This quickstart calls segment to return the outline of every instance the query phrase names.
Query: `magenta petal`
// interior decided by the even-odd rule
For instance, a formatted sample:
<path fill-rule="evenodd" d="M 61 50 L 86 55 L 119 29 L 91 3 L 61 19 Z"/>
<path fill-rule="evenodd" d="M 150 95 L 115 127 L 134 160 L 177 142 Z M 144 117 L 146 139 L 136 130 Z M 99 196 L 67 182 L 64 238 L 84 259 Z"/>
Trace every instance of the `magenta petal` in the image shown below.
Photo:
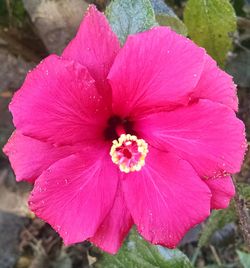
<path fill-rule="evenodd" d="M 235 188 L 231 176 L 215 179 L 206 179 L 203 181 L 207 184 L 211 191 L 212 195 L 211 204 L 211 208 L 214 209 L 222 209 L 227 208 L 230 202 L 230 201 L 235 194 Z"/>
<path fill-rule="evenodd" d="M 239 171 L 244 157 L 244 153 L 246 149 L 245 134 L 245 128 L 243 122 L 237 118 L 233 110 L 224 105 L 219 104 L 208 100 L 200 100 L 199 102 L 170 112 L 154 114 L 150 115 L 138 120 L 135 126 L 135 130 L 146 140 L 153 146 L 157 147 L 158 149 L 175 153 L 183 159 L 187 160 L 196 170 L 200 176 L 207 178 L 224 176 L 228 173 L 235 173 Z"/>
<path fill-rule="evenodd" d="M 236 86 L 233 81 L 232 77 L 225 72 L 220 69 L 219 68 L 216 63 L 211 57 L 207 55 L 206 58 L 206 62 L 202 73 L 199 81 L 194 91 L 192 98 L 196 98 L 207 99 L 220 103 L 224 104 L 236 111 L 238 110 L 238 100 L 236 90 Z"/>
<path fill-rule="evenodd" d="M 155 244 L 160 244 L 171 248 L 175 247 L 190 228 L 204 220 L 210 213 L 210 206 L 211 192 L 207 186 L 198 176 L 190 164 L 185 161 L 178 158 L 171 154 L 160 152 L 150 147 L 148 155 L 146 159 L 146 164 L 140 172 L 131 173 L 125 176 L 122 182 L 126 201 L 134 221 L 137 226 L 138 230 L 144 238 Z"/>
<path fill-rule="evenodd" d="M 78 62 L 87 67 L 92 77 L 96 80 L 98 89 L 102 95 L 107 94 L 111 95 L 110 87 L 106 79 L 107 76 L 113 62 L 120 48 L 119 41 L 117 37 L 112 31 L 106 18 L 105 15 L 100 12 L 98 12 L 94 5 L 91 5 L 88 10 L 81 24 L 77 34 L 75 38 L 71 41 L 64 51 L 62 56 L 66 59 L 72 59 Z"/>
<path fill-rule="evenodd" d="M 133 115 L 146 112 L 151 109 L 168 109 L 174 105 L 187 103 L 189 99 L 189 94 L 192 92 L 198 81 L 204 65 L 205 52 L 188 39 L 175 33 L 166 27 L 156 27 L 146 32 L 130 36 L 116 58 L 114 63 L 108 76 L 112 87 L 113 103 L 113 108 L 116 113 L 123 116 Z"/>
<path fill-rule="evenodd" d="M 80 148 L 73 146 L 67 146 L 57 147 L 23 135 L 17 131 L 13 133 L 8 142 L 3 149 L 4 153 L 8 156 L 16 176 L 16 180 L 19 181 L 25 180 L 30 182 L 34 182 L 41 174 L 45 170 L 51 165 L 57 161 L 70 155 L 78 151 Z"/>
<path fill-rule="evenodd" d="M 67 245 L 85 240 L 93 236 L 104 219 L 112 207 L 117 188 L 118 176 L 117 169 L 113 164 L 109 157 L 107 157 L 108 153 L 106 149 L 102 151 L 98 150 L 89 151 L 84 154 L 72 155 L 57 162 L 46 171 L 37 179 L 29 200 L 29 204 L 32 211 L 38 216 L 50 224 L 61 236 Z"/>
<path fill-rule="evenodd" d="M 103 99 L 97 92 L 95 86 L 95 82 L 90 76 L 86 68 L 79 64 L 72 61 L 63 60 L 53 54 L 47 58 L 32 71 L 28 75 L 21 89 L 15 95 L 10 105 L 10 109 L 13 115 L 14 123 L 17 129 L 25 135 L 55 144 L 73 144 L 94 141 L 101 138 L 103 133 L 103 129 L 106 124 L 108 114 L 106 105 Z"/>
<path fill-rule="evenodd" d="M 130 213 L 125 202 L 122 190 L 119 186 L 116 194 L 114 203 L 112 208 L 101 225 L 98 229 L 94 236 L 89 240 L 103 250 L 112 254 L 116 254 L 121 246 L 123 241 L 128 233 L 133 223 L 133 221 Z"/>

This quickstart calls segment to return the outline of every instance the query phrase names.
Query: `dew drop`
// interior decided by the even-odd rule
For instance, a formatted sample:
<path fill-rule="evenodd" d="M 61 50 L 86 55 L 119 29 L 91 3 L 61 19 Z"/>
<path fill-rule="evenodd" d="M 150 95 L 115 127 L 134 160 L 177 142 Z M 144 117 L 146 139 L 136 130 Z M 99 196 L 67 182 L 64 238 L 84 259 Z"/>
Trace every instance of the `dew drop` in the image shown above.
<path fill-rule="evenodd" d="M 243 148 L 243 149 L 247 147 L 245 143 L 243 143 L 242 145 L 241 143 L 241 148 Z"/>

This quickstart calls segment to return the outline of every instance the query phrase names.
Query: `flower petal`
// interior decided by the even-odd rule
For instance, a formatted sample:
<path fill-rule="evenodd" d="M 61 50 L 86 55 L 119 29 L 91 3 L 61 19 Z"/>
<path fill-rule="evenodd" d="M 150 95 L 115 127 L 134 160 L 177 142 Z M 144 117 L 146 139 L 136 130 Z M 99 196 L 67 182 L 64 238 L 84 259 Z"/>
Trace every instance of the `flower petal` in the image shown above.
<path fill-rule="evenodd" d="M 206 179 L 203 181 L 207 184 L 210 189 L 212 193 L 211 206 L 212 209 L 222 209 L 227 208 L 230 202 L 230 201 L 235 194 L 235 188 L 231 177 L 227 175 L 227 177 L 215 179 Z"/>
<path fill-rule="evenodd" d="M 228 173 L 235 173 L 239 171 L 241 166 L 246 148 L 244 124 L 239 120 L 231 109 L 223 105 L 207 100 L 200 100 L 200 102 L 169 112 L 154 114 L 147 116 L 142 119 L 138 119 L 135 126 L 135 130 L 147 141 L 152 145 L 161 150 L 173 152 L 189 162 L 196 170 L 200 176 L 207 178 L 214 178 L 224 176 Z"/>
<path fill-rule="evenodd" d="M 93 81 L 85 67 L 77 63 L 64 60 L 54 55 L 47 58 L 34 69 L 27 77 L 21 89 L 15 95 L 10 105 L 10 109 L 13 115 L 15 127 L 25 135 L 55 144 L 71 144 L 94 141 L 102 137 L 102 133 L 108 117 L 107 107 L 101 96 L 97 92 Z"/>
<path fill-rule="evenodd" d="M 220 103 L 224 104 L 236 111 L 238 110 L 238 101 L 236 89 L 236 86 L 233 81 L 232 77 L 218 67 L 216 63 L 210 56 L 206 55 L 206 62 L 202 73 L 199 82 L 194 90 L 194 94 L 192 95 L 192 99 L 200 98 L 203 99 L 208 99 Z"/>
<path fill-rule="evenodd" d="M 106 18 L 105 15 L 100 12 L 98 12 L 94 5 L 91 5 L 88 10 L 81 24 L 77 34 L 75 38 L 71 41 L 64 51 L 62 56 L 66 59 L 71 59 L 78 62 L 87 67 L 91 75 L 95 80 L 97 84 L 97 87 L 101 94 L 108 94 L 111 98 L 111 90 L 106 78 L 113 62 L 120 48 L 119 41 L 117 37 L 112 31 Z"/>
<path fill-rule="evenodd" d="M 10 138 L 8 142 L 3 149 L 4 153 L 8 156 L 16 176 L 16 180 L 19 181 L 25 180 L 29 182 L 34 182 L 41 174 L 45 170 L 51 165 L 57 161 L 79 151 L 79 148 L 75 146 L 67 146 L 57 147 L 23 135 L 19 132 L 15 131 Z"/>
<path fill-rule="evenodd" d="M 102 151 L 93 149 L 85 154 L 72 155 L 57 162 L 46 171 L 36 180 L 35 185 L 29 200 L 29 204 L 32 211 L 38 216 L 50 224 L 62 237 L 67 245 L 85 240 L 93 236 L 111 208 L 112 208 L 117 188 L 118 176 L 117 168 L 113 164 L 110 158 L 106 156 L 109 154 L 106 149 Z"/>
<path fill-rule="evenodd" d="M 185 161 L 178 158 L 171 154 L 161 152 L 151 147 L 150 146 L 148 155 L 146 159 L 146 164 L 140 172 L 134 172 L 124 176 L 123 182 L 123 187 L 127 204 L 138 230 L 144 238 L 155 244 L 160 244 L 171 248 L 175 247 L 190 228 L 204 220 L 210 213 L 210 202 L 211 194 L 209 189 L 205 183 L 200 179 L 192 167 Z"/>
<path fill-rule="evenodd" d="M 148 31 L 130 36 L 116 58 L 114 63 L 108 76 L 112 87 L 113 103 L 114 112 L 124 117 L 140 113 L 146 112 L 150 109 L 168 109 L 174 104 L 187 103 L 189 99 L 189 95 L 197 84 L 204 65 L 205 52 L 188 39 L 175 33 L 166 27 L 156 27 Z"/>
<path fill-rule="evenodd" d="M 129 231 L 132 226 L 133 222 L 131 215 L 128 209 L 124 199 L 124 195 L 122 191 L 121 187 L 118 186 L 118 188 L 114 203 L 112 208 L 101 225 L 98 229 L 94 236 L 89 240 L 100 248 L 109 253 L 114 254 L 118 251 L 122 244 L 122 243 Z"/>

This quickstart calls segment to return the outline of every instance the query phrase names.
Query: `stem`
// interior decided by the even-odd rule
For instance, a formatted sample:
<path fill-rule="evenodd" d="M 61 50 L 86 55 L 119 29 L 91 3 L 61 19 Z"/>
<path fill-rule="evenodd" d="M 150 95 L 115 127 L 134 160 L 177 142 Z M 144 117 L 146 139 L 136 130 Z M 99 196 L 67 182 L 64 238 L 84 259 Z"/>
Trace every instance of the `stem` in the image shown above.
<path fill-rule="evenodd" d="M 215 248 L 213 248 L 215 247 L 211 245 L 209 246 L 216 261 L 219 266 L 222 266 L 222 263 L 220 259 L 218 254 L 217 253 Z"/>
<path fill-rule="evenodd" d="M 12 10 L 10 0 L 5 0 L 6 5 L 8 13 L 9 19 L 9 26 L 11 26 L 12 22 Z"/>
<path fill-rule="evenodd" d="M 200 253 L 200 247 L 197 247 L 192 257 L 191 263 L 193 267 L 194 265 L 195 267 L 195 264 Z"/>

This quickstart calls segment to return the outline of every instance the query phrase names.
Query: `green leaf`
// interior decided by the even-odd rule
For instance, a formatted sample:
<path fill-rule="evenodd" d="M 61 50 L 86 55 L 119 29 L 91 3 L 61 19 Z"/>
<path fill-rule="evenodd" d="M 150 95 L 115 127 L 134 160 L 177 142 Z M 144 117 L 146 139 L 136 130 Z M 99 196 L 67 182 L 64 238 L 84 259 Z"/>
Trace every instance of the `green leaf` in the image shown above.
<path fill-rule="evenodd" d="M 239 257 L 240 261 L 244 268 L 249 268 L 250 266 L 250 254 L 248 253 L 247 253 L 237 250 L 237 253 Z"/>
<path fill-rule="evenodd" d="M 199 240 L 198 246 L 200 247 L 204 246 L 208 244 L 214 232 L 224 227 L 226 224 L 234 221 L 236 216 L 235 217 L 235 212 L 234 207 L 232 202 L 230 206 L 229 207 L 229 208 L 222 210 L 214 210 L 211 215 L 202 232 L 201 236 Z"/>
<path fill-rule="evenodd" d="M 24 19 L 26 15 L 26 14 L 22 0 L 12 0 L 12 9 L 13 15 L 18 21 L 22 22 Z"/>
<path fill-rule="evenodd" d="M 147 242 L 140 236 L 139 236 L 135 230 L 132 230 L 129 236 L 129 238 L 124 244 L 117 255 L 112 255 L 104 254 L 103 256 L 96 266 L 96 267 L 115 268 L 127 268 L 129 267 L 138 268 L 191 268 L 192 266 L 190 262 L 186 256 L 179 250 L 171 250 L 160 246 L 156 246 L 152 245 Z"/>
<path fill-rule="evenodd" d="M 229 0 L 189 0 L 186 6 L 184 13 L 184 21 L 188 29 L 188 32 L 193 41 L 199 45 L 205 48 L 210 55 L 217 61 L 220 66 L 224 66 L 225 60 L 228 52 L 232 46 L 232 39 L 229 35 L 236 31 L 236 16 L 233 8 Z"/>
<path fill-rule="evenodd" d="M 185 25 L 177 16 L 171 8 L 167 5 L 165 3 L 163 0 L 151 0 L 155 13 L 157 22 L 161 25 L 163 26 L 167 26 L 171 27 L 174 31 L 185 36 L 187 36 L 187 29 Z"/>
<path fill-rule="evenodd" d="M 117 35 L 121 43 L 124 44 L 129 34 L 133 34 L 147 30 L 152 27 L 157 25 L 155 18 L 154 10 L 153 9 L 150 0 L 113 0 L 107 8 L 106 11 L 106 15 L 110 23 L 113 30 Z"/>
<path fill-rule="evenodd" d="M 157 14 L 156 17 L 158 23 L 163 26 L 167 26 L 171 27 L 174 31 L 184 36 L 187 36 L 187 29 L 184 23 L 177 17 L 170 16 L 162 14 Z"/>

